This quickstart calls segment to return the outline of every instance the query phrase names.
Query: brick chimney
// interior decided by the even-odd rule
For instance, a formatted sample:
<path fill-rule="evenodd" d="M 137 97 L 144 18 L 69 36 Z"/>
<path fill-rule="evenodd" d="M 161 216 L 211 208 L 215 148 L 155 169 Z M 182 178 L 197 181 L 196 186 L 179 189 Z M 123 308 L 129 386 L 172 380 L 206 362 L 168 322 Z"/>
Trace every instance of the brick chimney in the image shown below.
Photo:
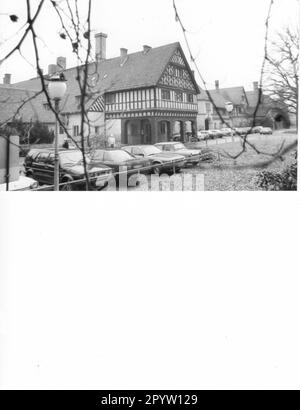
<path fill-rule="evenodd" d="M 59 71 L 63 71 L 66 70 L 66 64 L 67 66 L 66 58 L 62 56 L 61 56 L 57 58 L 57 66 Z"/>
<path fill-rule="evenodd" d="M 95 36 L 95 41 L 96 57 L 95 55 L 96 61 L 106 60 L 106 44 L 107 34 L 103 33 L 97 33 Z"/>
<path fill-rule="evenodd" d="M 50 75 L 50 76 L 54 74 L 58 71 L 58 68 L 56 64 L 51 64 L 49 65 L 48 66 L 48 75 Z"/>
<path fill-rule="evenodd" d="M 125 48 L 121 48 L 120 51 L 120 55 L 122 59 L 126 58 L 127 56 L 128 50 Z"/>
<path fill-rule="evenodd" d="M 143 53 L 146 54 L 150 51 L 152 47 L 147 45 L 144 45 L 143 48 Z"/>
<path fill-rule="evenodd" d="M 3 84 L 8 85 L 12 84 L 11 83 L 11 74 L 7 73 L 6 73 L 3 78 Z"/>
<path fill-rule="evenodd" d="M 219 80 L 215 80 L 215 89 L 218 90 L 219 90 Z"/>
<path fill-rule="evenodd" d="M 253 87 L 254 91 L 258 91 L 259 89 L 259 82 L 255 81 L 257 82 L 253 82 Z"/>

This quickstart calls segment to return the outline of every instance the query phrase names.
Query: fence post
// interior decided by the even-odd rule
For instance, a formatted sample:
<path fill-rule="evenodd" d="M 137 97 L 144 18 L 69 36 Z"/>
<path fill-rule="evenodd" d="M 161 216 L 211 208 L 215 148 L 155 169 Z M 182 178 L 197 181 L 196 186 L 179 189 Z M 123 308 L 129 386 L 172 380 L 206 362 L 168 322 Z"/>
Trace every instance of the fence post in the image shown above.
<path fill-rule="evenodd" d="M 9 191 L 10 173 L 10 136 L 8 133 L 7 137 L 6 154 L 6 191 Z"/>

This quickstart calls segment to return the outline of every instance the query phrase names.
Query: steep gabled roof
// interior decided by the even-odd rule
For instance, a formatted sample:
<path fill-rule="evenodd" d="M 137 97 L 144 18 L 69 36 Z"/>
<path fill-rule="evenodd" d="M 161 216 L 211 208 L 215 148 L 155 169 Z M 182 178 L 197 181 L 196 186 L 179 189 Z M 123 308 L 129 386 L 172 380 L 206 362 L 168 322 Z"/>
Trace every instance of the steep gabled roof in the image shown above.
<path fill-rule="evenodd" d="M 34 91 L 26 89 L 16 88 L 9 86 L 1 85 L 0 90 L 0 125 L 11 121 L 15 118 L 21 118 L 25 122 L 35 121 L 37 120 L 41 122 L 50 124 L 55 122 L 54 116 L 52 112 L 45 109 L 44 105 L 45 101 L 45 97 L 39 93 L 39 95 Z"/>
<path fill-rule="evenodd" d="M 258 99 L 258 95 L 259 97 L 258 91 L 246 91 L 246 93 L 248 101 L 250 107 L 254 107 L 257 105 Z"/>
<path fill-rule="evenodd" d="M 218 108 L 225 109 L 225 105 L 228 100 L 229 99 L 225 99 L 221 93 L 219 91 L 215 90 L 209 90 L 209 92 L 214 102 L 217 107 Z M 207 97 L 208 99 L 208 96 Z"/>
<path fill-rule="evenodd" d="M 239 105 L 243 104 L 245 97 L 247 101 L 247 98 L 244 87 L 242 86 L 237 86 L 239 87 L 221 88 L 220 91 L 224 97 L 225 99 L 226 97 L 227 101 L 231 101 L 234 105 Z"/>
<path fill-rule="evenodd" d="M 266 116 L 268 112 L 274 109 L 280 110 L 284 113 L 288 113 L 288 107 L 284 104 L 273 99 L 268 95 L 264 94 L 262 94 L 261 99 L 261 101 L 257 111 L 257 116 Z M 254 112 L 256 108 L 258 101 L 259 96 L 259 92 L 255 90 L 256 91 L 248 91 L 246 92 L 248 101 L 249 103 L 248 113 L 252 115 Z"/>
<path fill-rule="evenodd" d="M 100 95 L 106 92 L 111 92 L 151 87 L 157 85 L 168 63 L 175 52 L 178 48 L 184 54 L 178 41 L 170 44 L 154 48 L 150 48 L 147 52 L 142 51 L 130 54 L 125 57 L 118 57 L 101 61 L 97 63 L 91 63 L 88 68 L 89 72 L 90 96 L 90 102 L 88 108 L 95 100 Z M 81 68 L 75 67 L 63 71 L 67 80 L 68 92 L 73 97 L 68 99 L 62 111 L 70 113 L 78 111 L 78 104 L 74 96 L 80 95 L 80 90 L 76 78 Z M 33 90 L 39 90 L 42 85 L 39 77 L 12 85 L 12 87 L 21 87 Z M 197 90 L 197 85 L 187 62 L 186 63 L 195 84 Z"/>
<path fill-rule="evenodd" d="M 247 97 L 247 95 L 243 86 L 239 86 L 237 87 L 222 88 L 211 90 L 209 90 L 210 94 L 212 95 L 217 106 L 217 107 L 221 108 L 225 108 L 225 103 L 229 101 L 233 103 L 235 105 L 242 105 L 245 101 L 246 103 L 248 102 Z"/>

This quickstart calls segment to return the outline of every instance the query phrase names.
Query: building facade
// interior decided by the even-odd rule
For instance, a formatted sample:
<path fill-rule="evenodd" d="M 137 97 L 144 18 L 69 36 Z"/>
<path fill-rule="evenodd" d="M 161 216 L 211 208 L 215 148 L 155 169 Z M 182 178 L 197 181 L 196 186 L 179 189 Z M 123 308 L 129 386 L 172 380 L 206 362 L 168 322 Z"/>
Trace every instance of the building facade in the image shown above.
<path fill-rule="evenodd" d="M 88 139 L 96 139 L 105 141 L 109 138 L 113 138 L 121 144 L 152 144 L 163 141 L 168 141 L 175 137 L 184 142 L 197 131 L 197 95 L 199 91 L 196 81 L 179 43 L 174 43 L 154 48 L 143 46 L 142 50 L 131 54 L 124 48 L 120 49 L 120 56 L 112 59 L 106 59 L 106 34 L 101 33 L 96 35 L 96 62 L 89 65 L 89 88 L 88 93 L 89 97 L 86 103 L 86 110 L 89 124 L 85 127 L 84 134 Z M 63 71 L 67 81 L 67 94 L 61 105 L 61 114 L 66 127 L 72 138 L 77 139 L 81 137 L 80 92 L 76 78 L 78 74 L 78 67 L 67 69 L 65 59 L 59 57 L 56 64 L 51 64 L 48 68 L 48 74 L 44 77 L 47 79 L 56 72 Z M 35 90 L 39 89 L 40 79 L 36 78 L 17 84 L 13 84 L 14 87 L 21 87 Z M 62 128 L 59 132 L 60 142 L 66 137 Z M 47 110 L 47 104 L 45 100 L 44 105 Z"/>

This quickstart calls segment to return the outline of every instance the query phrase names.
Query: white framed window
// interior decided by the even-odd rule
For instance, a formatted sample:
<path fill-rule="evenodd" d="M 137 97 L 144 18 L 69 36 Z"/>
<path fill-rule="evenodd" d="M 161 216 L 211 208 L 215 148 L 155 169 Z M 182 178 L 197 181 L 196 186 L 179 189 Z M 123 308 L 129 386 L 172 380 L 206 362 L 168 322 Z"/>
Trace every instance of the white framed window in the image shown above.
<path fill-rule="evenodd" d="M 182 102 L 183 100 L 183 93 L 178 91 L 175 93 L 176 102 L 177 101 Z"/>
<path fill-rule="evenodd" d="M 191 93 L 187 94 L 187 100 L 189 103 L 193 103 L 194 102 L 194 98 L 193 94 L 189 94 Z"/>
<path fill-rule="evenodd" d="M 169 90 L 162 90 L 162 100 L 171 100 L 171 94 Z"/>

